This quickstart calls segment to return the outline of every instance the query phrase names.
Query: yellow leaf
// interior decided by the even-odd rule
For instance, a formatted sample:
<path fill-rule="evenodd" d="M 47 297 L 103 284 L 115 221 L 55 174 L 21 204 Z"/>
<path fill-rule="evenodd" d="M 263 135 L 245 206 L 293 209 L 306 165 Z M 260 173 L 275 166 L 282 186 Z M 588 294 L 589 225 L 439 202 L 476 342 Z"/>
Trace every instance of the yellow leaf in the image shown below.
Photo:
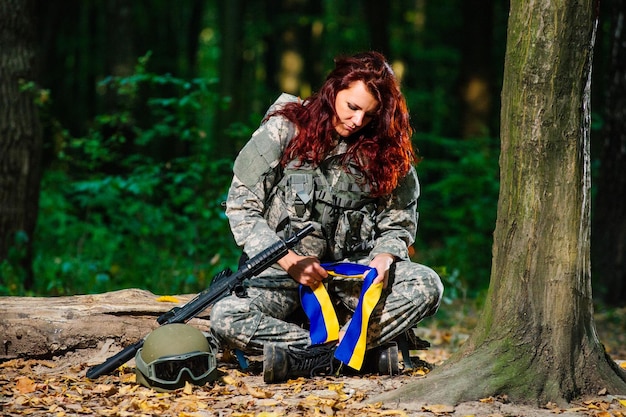
<path fill-rule="evenodd" d="M 340 383 L 334 384 L 336 383 L 330 383 L 327 388 L 330 390 L 336 391 L 337 392 L 342 393 L 344 388 L 344 383 Z"/>
<path fill-rule="evenodd" d="M 626 400 L 620 399 L 618 400 L 621 405 L 625 407 L 626 407 Z"/>
<path fill-rule="evenodd" d="M 224 383 L 230 385 L 237 385 L 237 380 L 229 375 L 225 375 L 221 378 Z"/>
<path fill-rule="evenodd" d="M 246 385 L 245 387 L 248 393 L 254 397 L 257 398 L 262 399 L 271 398 L 274 394 L 270 391 L 259 389 L 252 387 Z"/>
<path fill-rule="evenodd" d="M 620 367 L 626 369 L 626 361 L 622 361 L 619 365 Z"/>
<path fill-rule="evenodd" d="M 120 377 L 120 382 L 128 384 L 133 384 L 137 382 L 136 379 L 136 374 L 134 373 L 125 373 L 127 374 L 122 374 Z"/>
<path fill-rule="evenodd" d="M 400 410 L 384 410 L 386 411 L 379 412 L 378 415 L 383 416 L 394 416 L 407 417 L 407 415 L 404 411 Z"/>
<path fill-rule="evenodd" d="M 427 405 L 422 407 L 423 410 L 431 412 L 435 414 L 443 414 L 452 413 L 456 410 L 453 406 L 442 404 L 434 404 L 432 405 Z"/>
<path fill-rule="evenodd" d="M 179 301 L 180 300 L 173 296 L 161 296 L 156 299 L 157 302 L 165 302 L 178 303 Z"/>
<path fill-rule="evenodd" d="M 16 388 L 20 393 L 24 394 L 34 392 L 36 389 L 35 385 L 35 381 L 27 377 L 21 377 L 17 379 L 16 384 Z"/>
<path fill-rule="evenodd" d="M 190 381 L 186 381 L 185 384 L 184 388 L 183 390 L 184 394 L 191 395 L 193 392 L 193 386 L 188 382 Z"/>
<path fill-rule="evenodd" d="M 265 411 L 257 414 L 256 417 L 279 417 L 279 414 L 278 414 L 274 412 L 265 412 Z"/>
<path fill-rule="evenodd" d="M 99 384 L 94 387 L 93 392 L 94 393 L 103 395 L 104 397 L 108 397 L 118 393 L 118 387 L 112 384 Z"/>

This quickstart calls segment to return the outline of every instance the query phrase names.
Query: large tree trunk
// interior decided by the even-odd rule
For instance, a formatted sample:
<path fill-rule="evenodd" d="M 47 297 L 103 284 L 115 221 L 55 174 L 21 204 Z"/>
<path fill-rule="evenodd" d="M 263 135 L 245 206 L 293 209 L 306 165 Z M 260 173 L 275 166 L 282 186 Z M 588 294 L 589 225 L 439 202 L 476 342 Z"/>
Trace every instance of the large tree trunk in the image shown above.
<path fill-rule="evenodd" d="M 590 276 L 590 168 L 589 141 L 590 125 L 589 104 L 592 49 L 595 31 L 593 1 L 586 0 L 575 3 L 552 1 L 511 1 L 502 101 L 502 124 L 501 184 L 497 223 L 494 236 L 492 275 L 486 305 L 477 326 L 461 352 L 425 378 L 386 395 L 373 399 L 393 406 L 394 402 L 408 402 L 420 398 L 447 403 L 455 403 L 506 394 L 512 401 L 541 405 L 551 402 L 562 404 L 587 394 L 594 395 L 604 388 L 611 394 L 626 393 L 626 375 L 606 354 L 595 333 Z"/>
<path fill-rule="evenodd" d="M 32 242 L 37 218 L 41 172 L 42 132 L 32 91 L 23 87 L 34 81 L 36 52 L 33 2 L 22 0 L 5 0 L 0 3 L 0 262 L 6 259 L 13 249 L 11 262 L 16 263 L 23 272 L 22 283 L 27 289 L 33 285 L 32 261 Z M 10 285 L 18 285 L 13 281 Z"/>
<path fill-rule="evenodd" d="M 612 48 L 606 79 L 605 125 L 602 133 L 603 141 L 600 151 L 600 164 L 597 182 L 597 193 L 594 200 L 592 245 L 593 277 L 597 289 L 604 301 L 615 306 L 626 305 L 626 125 L 626 28 L 624 27 L 626 0 L 612 0 L 611 7 Z"/>

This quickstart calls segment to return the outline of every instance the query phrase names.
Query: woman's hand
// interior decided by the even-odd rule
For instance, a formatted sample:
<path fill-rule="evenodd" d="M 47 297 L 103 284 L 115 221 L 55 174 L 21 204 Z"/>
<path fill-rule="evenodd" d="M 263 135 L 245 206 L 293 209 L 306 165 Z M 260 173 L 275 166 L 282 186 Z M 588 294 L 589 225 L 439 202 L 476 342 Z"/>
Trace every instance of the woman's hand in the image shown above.
<path fill-rule="evenodd" d="M 395 259 L 394 256 L 388 253 L 382 253 L 375 256 L 369 264 L 370 267 L 376 268 L 378 275 L 374 280 L 372 284 L 376 284 L 383 281 L 383 288 L 387 288 L 388 284 L 389 272 L 390 267 L 393 263 Z"/>
<path fill-rule="evenodd" d="M 287 254 L 277 262 L 295 281 L 301 284 L 315 289 L 328 275 L 327 271 L 321 266 L 319 260 L 314 257 L 301 256 L 290 250 L 289 250 Z"/>

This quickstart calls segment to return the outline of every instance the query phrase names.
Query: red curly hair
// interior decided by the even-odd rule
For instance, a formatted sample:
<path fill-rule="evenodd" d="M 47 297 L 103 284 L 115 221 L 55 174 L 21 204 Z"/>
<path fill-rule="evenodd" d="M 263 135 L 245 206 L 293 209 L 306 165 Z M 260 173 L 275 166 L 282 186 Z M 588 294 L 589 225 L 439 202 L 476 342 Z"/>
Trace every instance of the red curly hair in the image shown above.
<path fill-rule="evenodd" d="M 377 52 L 367 52 L 335 59 L 335 68 L 327 77 L 319 92 L 301 102 L 292 102 L 268 116 L 283 115 L 298 127 L 297 134 L 290 142 L 281 159 L 282 167 L 294 160 L 317 165 L 325 158 L 332 149 L 336 133 L 333 123 L 336 116 L 335 105 L 337 93 L 348 88 L 356 81 L 362 81 L 368 90 L 379 103 L 377 113 L 367 126 L 348 138 L 349 148 L 345 157 L 355 163 L 371 184 L 373 196 L 384 196 L 390 194 L 397 186 L 400 179 L 407 174 L 412 164 L 417 161 L 411 140 L 413 131 L 409 122 L 409 112 L 395 75 L 383 55 Z"/>

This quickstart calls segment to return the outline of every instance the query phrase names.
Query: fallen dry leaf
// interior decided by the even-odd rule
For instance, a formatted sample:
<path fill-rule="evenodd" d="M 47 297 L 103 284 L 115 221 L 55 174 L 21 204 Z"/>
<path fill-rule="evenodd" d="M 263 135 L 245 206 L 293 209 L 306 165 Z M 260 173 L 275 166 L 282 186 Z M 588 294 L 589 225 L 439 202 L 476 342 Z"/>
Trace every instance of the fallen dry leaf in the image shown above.
<path fill-rule="evenodd" d="M 21 393 L 22 394 L 32 393 L 32 392 L 36 391 L 36 382 L 31 379 L 27 377 L 21 377 L 17 379 L 15 386 L 17 391 Z"/>
<path fill-rule="evenodd" d="M 434 404 L 432 405 L 426 405 L 421 408 L 425 411 L 428 411 L 438 415 L 441 414 L 449 414 L 454 412 L 456 407 L 452 406 L 443 404 Z"/>
<path fill-rule="evenodd" d="M 245 388 L 249 394 L 253 396 L 254 398 L 265 399 L 273 397 L 274 393 L 269 390 L 257 388 L 247 385 L 245 385 Z"/>

